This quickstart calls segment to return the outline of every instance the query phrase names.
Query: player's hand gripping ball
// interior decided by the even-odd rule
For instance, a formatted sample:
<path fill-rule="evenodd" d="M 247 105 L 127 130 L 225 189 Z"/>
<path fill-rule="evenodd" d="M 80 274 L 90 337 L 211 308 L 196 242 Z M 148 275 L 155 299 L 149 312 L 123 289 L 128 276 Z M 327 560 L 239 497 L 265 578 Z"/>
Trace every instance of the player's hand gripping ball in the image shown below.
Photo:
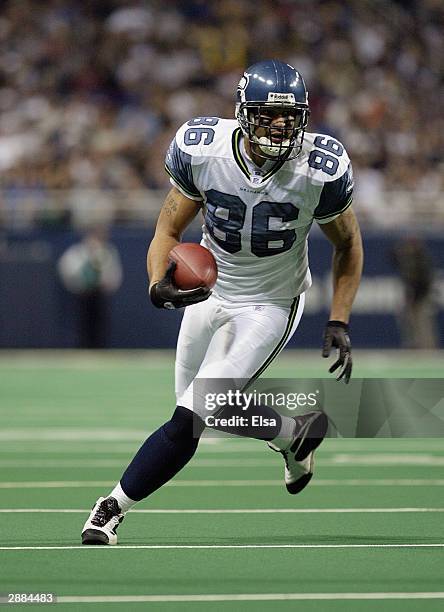
<path fill-rule="evenodd" d="M 194 243 L 181 243 L 171 250 L 169 254 L 169 265 L 163 279 L 153 284 L 150 290 L 150 297 L 152 302 L 156 307 L 170 309 L 180 308 L 206 300 L 211 294 L 211 287 L 215 284 L 217 277 L 217 266 L 213 256 L 206 248 Z"/>

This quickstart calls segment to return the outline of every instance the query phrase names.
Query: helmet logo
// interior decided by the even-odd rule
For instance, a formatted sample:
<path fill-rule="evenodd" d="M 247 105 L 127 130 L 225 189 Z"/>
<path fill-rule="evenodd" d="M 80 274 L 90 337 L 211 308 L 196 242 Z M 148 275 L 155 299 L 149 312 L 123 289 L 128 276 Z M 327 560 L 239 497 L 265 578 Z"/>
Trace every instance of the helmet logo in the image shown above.
<path fill-rule="evenodd" d="M 240 80 L 237 88 L 237 92 L 241 103 L 246 101 L 245 95 L 245 91 L 249 83 L 249 75 L 248 73 L 244 73 Z"/>
<path fill-rule="evenodd" d="M 290 104 L 294 104 L 296 103 L 294 94 L 292 93 L 285 93 L 269 92 L 267 101 L 270 102 L 285 102 Z"/>
<path fill-rule="evenodd" d="M 246 73 L 241 78 L 238 85 L 238 89 L 240 89 L 245 90 L 248 84 L 249 80 L 249 79 Z"/>

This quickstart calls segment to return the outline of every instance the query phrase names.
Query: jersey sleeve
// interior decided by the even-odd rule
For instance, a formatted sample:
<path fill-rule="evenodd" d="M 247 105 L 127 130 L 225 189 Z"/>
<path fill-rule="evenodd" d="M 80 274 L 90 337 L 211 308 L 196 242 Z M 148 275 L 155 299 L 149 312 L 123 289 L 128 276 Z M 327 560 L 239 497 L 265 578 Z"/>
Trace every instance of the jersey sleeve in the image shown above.
<path fill-rule="evenodd" d="M 348 208 L 352 204 L 353 198 L 353 185 L 354 187 L 353 172 L 351 163 L 350 161 L 345 171 L 340 177 L 328 182 L 323 185 L 318 204 L 314 212 L 314 219 L 320 224 L 327 223 L 333 220 Z"/>
<path fill-rule="evenodd" d="M 170 183 L 174 186 L 187 197 L 194 200 L 202 200 L 202 196 L 196 186 L 193 179 L 192 156 L 180 148 L 178 141 L 178 134 L 171 143 L 166 155 L 165 162 L 165 168 L 170 177 Z"/>

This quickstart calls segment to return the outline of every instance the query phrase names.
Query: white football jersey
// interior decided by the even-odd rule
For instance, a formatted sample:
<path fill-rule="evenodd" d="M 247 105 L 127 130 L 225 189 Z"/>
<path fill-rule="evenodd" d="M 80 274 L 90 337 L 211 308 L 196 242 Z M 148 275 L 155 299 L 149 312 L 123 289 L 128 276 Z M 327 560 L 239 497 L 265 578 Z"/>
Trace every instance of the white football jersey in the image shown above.
<path fill-rule="evenodd" d="M 218 279 L 213 290 L 222 300 L 247 304 L 275 304 L 287 306 L 312 283 L 308 264 L 307 239 L 313 219 L 322 224 L 333 220 L 352 203 L 353 181 L 351 163 L 343 145 L 330 136 L 306 132 L 301 153 L 294 159 L 282 162 L 267 161 L 260 169 L 246 155 L 242 133 L 236 120 L 207 117 L 199 117 L 189 121 L 179 129 L 166 155 L 166 169 L 173 185 L 188 197 L 202 203 L 204 223 L 201 244 L 213 252 L 218 268 Z"/>

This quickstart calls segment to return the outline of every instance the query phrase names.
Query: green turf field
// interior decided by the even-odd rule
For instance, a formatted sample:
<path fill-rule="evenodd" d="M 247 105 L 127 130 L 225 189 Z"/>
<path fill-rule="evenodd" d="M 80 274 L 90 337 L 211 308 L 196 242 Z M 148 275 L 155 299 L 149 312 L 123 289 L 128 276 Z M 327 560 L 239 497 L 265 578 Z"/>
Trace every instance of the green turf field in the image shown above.
<path fill-rule="evenodd" d="M 63 610 L 96 610 L 213 611 L 262 610 L 344 611 L 444 610 L 444 439 L 326 440 L 317 453 L 317 471 L 311 484 L 300 496 L 288 496 L 283 484 L 283 461 L 261 442 L 235 438 L 203 440 L 194 460 L 168 485 L 137 506 L 120 526 L 118 547 L 80 547 L 80 530 L 95 499 L 111 489 L 146 434 L 168 419 L 174 404 L 172 354 L 164 353 L 0 353 L 0 469 L 0 593 L 55 593 Z M 444 377 L 444 363 L 440 354 L 356 353 L 356 377 Z M 286 353 L 267 372 L 267 376 L 322 376 L 326 365 L 315 353 Z"/>

